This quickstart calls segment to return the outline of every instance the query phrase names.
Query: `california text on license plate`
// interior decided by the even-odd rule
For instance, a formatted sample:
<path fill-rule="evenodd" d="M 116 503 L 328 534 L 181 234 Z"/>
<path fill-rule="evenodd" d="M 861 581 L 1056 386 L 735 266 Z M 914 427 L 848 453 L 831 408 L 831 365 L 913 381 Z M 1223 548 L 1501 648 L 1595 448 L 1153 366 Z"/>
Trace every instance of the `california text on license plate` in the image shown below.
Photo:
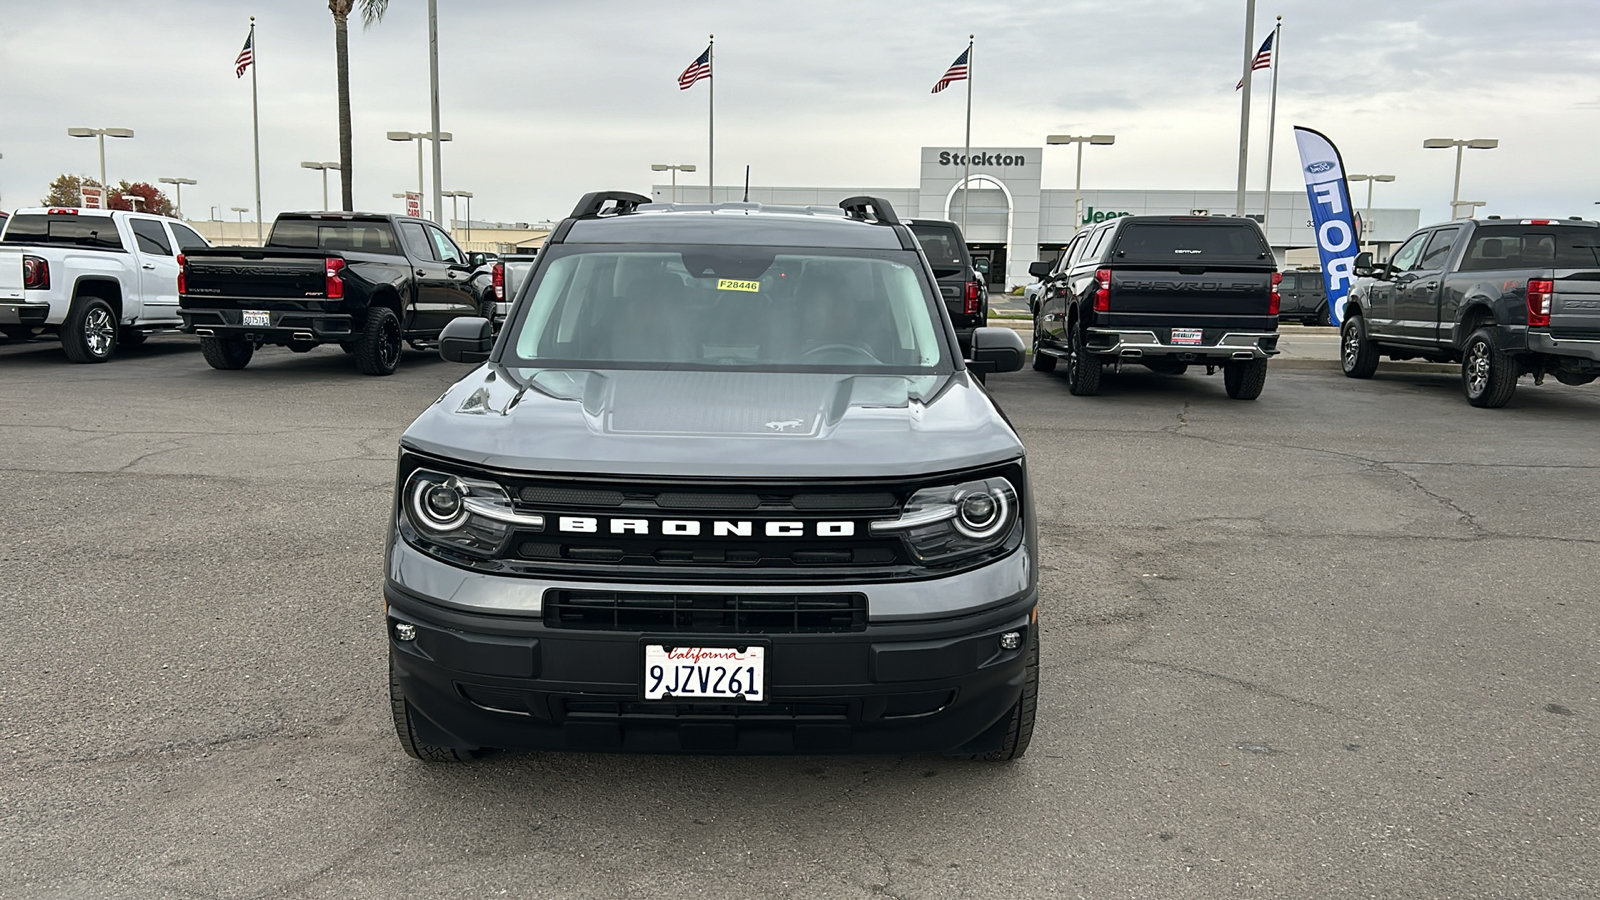
<path fill-rule="evenodd" d="M 257 326 L 270 327 L 271 323 L 270 318 L 270 313 L 266 311 L 253 311 L 247 310 L 242 312 L 242 321 L 244 326 Z"/>
<path fill-rule="evenodd" d="M 1171 344 L 1182 344 L 1197 345 L 1202 343 L 1203 337 L 1202 329 L 1184 329 L 1174 328 L 1171 332 Z"/>
<path fill-rule="evenodd" d="M 765 701 L 765 646 L 749 646 L 743 649 L 728 647 L 670 647 L 658 644 L 645 644 L 644 652 L 645 700 L 694 698 L 737 699 L 748 701 Z"/>

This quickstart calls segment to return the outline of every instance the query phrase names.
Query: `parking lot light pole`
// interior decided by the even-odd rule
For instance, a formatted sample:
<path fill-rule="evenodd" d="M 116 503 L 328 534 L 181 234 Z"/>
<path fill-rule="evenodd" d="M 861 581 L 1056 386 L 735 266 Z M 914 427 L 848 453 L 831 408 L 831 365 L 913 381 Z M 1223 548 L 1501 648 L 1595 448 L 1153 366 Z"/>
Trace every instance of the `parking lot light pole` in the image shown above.
<path fill-rule="evenodd" d="M 131 138 L 135 136 L 133 130 L 124 128 L 93 128 L 71 127 L 67 130 L 70 137 L 97 137 L 99 145 L 100 177 L 100 184 L 102 191 L 103 203 L 109 204 L 109 196 L 104 193 L 107 189 L 106 182 L 105 147 L 105 137 L 124 138 Z"/>
<path fill-rule="evenodd" d="M 670 165 L 672 164 L 652 164 L 651 169 L 656 172 L 665 171 L 671 171 L 672 197 L 672 202 L 677 203 L 676 178 L 676 174 L 680 171 L 691 173 L 696 171 L 696 166 L 692 164 Z"/>
<path fill-rule="evenodd" d="M 452 198 L 452 223 L 451 232 L 453 237 L 454 229 L 454 223 L 458 217 L 456 202 L 457 198 L 465 198 L 467 202 L 467 213 L 466 240 L 471 241 L 471 213 L 470 208 L 473 195 L 472 191 L 441 191 L 439 196 Z"/>
<path fill-rule="evenodd" d="M 325 162 L 303 161 L 301 167 L 314 170 L 321 170 L 324 202 L 322 209 L 326 212 L 329 208 L 328 179 L 328 170 L 340 170 L 340 164 L 336 162 Z"/>
<path fill-rule="evenodd" d="M 433 137 L 432 133 L 424 132 L 388 131 L 387 138 L 392 141 L 417 141 L 418 165 L 418 194 L 425 197 L 426 193 L 424 187 L 424 167 L 423 142 Z M 448 132 L 438 132 L 438 140 L 447 142 L 453 140 L 453 135 Z"/>
<path fill-rule="evenodd" d="M 1081 211 L 1081 180 L 1083 147 L 1085 143 L 1096 145 L 1112 145 L 1116 136 L 1105 134 L 1083 136 L 1059 135 L 1047 135 L 1046 145 L 1056 145 L 1077 144 L 1077 153 L 1074 204 L 1074 222 L 1073 233 L 1075 234 L 1079 228 L 1083 217 Z"/>
<path fill-rule="evenodd" d="M 1481 203 L 1463 203 L 1459 200 L 1462 165 L 1463 150 L 1468 148 L 1475 149 L 1495 149 L 1498 145 L 1498 139 L 1466 139 L 1437 138 L 1424 140 L 1423 147 L 1427 149 L 1444 149 L 1453 148 L 1457 149 L 1455 169 L 1454 186 L 1451 204 L 1452 219 L 1459 218 L 1459 207 L 1468 206 L 1470 211 L 1474 206 L 1487 204 Z"/>
<path fill-rule="evenodd" d="M 1367 196 L 1363 222 L 1363 238 L 1371 226 L 1372 199 L 1373 195 L 1373 182 L 1392 182 L 1396 180 L 1396 176 L 1388 174 L 1375 175 L 1357 174 L 1347 175 L 1347 181 L 1354 182 L 1367 181 Z M 1369 239 L 1366 243 L 1372 243 Z"/>
<path fill-rule="evenodd" d="M 248 211 L 248 207 L 231 207 L 232 211 L 238 212 L 239 230 L 239 239 L 242 244 L 244 239 L 243 218 L 243 214 Z"/>
<path fill-rule="evenodd" d="M 186 184 L 191 185 L 197 184 L 197 181 L 193 179 L 180 177 L 159 177 L 158 182 L 174 185 L 175 193 L 175 210 L 179 219 L 183 218 L 181 207 L 181 187 Z"/>

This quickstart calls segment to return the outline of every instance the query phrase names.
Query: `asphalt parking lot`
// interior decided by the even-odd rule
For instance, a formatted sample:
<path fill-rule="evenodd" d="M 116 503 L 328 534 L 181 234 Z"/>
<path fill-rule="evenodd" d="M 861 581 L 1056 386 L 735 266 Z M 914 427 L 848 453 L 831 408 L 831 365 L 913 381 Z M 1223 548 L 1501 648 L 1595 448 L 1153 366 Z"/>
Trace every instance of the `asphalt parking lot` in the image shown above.
<path fill-rule="evenodd" d="M 410 352 L 393 378 L 363 378 L 335 347 L 301 355 L 267 349 L 243 372 L 210 371 L 191 339 L 171 335 L 102 366 L 70 366 L 54 342 L 0 347 L 0 488 L 7 499 L 0 536 L 0 600 L 8 628 L 0 658 L 0 897 L 1121 897 L 1580 898 L 1600 892 L 1597 547 L 1593 512 L 1600 503 L 1600 390 L 1524 383 L 1506 410 L 1468 408 L 1453 375 L 1419 371 L 1352 383 L 1331 369 L 1274 372 L 1259 402 L 1228 401 L 1219 378 L 1123 372 L 1096 398 L 1071 398 L 1062 379 L 1028 371 L 991 378 L 991 389 L 1026 440 L 1042 528 L 1043 684 L 1038 730 L 1027 759 L 1002 766 L 938 758 L 682 758 L 501 754 L 458 768 L 430 768 L 403 756 L 393 736 L 386 694 L 380 558 L 398 433 L 465 368 Z"/>

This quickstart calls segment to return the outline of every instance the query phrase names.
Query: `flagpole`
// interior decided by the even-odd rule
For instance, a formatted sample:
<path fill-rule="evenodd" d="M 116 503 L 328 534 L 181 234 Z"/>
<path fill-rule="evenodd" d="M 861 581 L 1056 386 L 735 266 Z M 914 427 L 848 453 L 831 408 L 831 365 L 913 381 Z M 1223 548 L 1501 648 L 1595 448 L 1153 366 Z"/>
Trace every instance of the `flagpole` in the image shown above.
<path fill-rule="evenodd" d="M 1269 125 L 1266 164 L 1266 190 L 1262 226 L 1265 233 L 1270 216 L 1272 181 L 1273 154 L 1275 142 L 1275 122 L 1276 100 L 1278 84 L 1279 65 L 1281 58 L 1281 14 L 1275 25 L 1272 48 L 1272 82 L 1269 109 Z"/>
<path fill-rule="evenodd" d="M 1245 42 L 1242 81 L 1241 115 L 1236 197 L 1236 215 L 1243 217 L 1246 213 L 1246 179 L 1248 152 L 1250 101 L 1251 97 L 1251 77 L 1254 53 L 1253 28 L 1256 4 L 1254 0 L 1246 0 Z"/>
<path fill-rule="evenodd" d="M 715 181 L 714 172 L 714 34 L 711 34 L 707 53 L 708 75 L 708 127 L 709 131 L 708 140 L 708 203 L 715 204 L 714 193 Z"/>
<path fill-rule="evenodd" d="M 967 216 L 970 191 L 970 145 L 973 59 L 974 35 L 969 34 L 969 47 L 967 53 L 967 64 L 966 81 L 967 87 L 966 120 L 964 152 L 964 171 L 962 187 L 963 198 L 962 219 L 961 226 L 964 238 L 970 242 L 971 238 L 967 231 Z"/>
<path fill-rule="evenodd" d="M 251 68 L 252 82 L 252 108 L 254 147 L 255 183 L 258 245 L 264 244 L 262 229 L 262 217 L 259 132 L 259 115 L 257 81 L 257 73 L 259 66 L 259 49 L 254 40 L 255 30 L 255 21 L 253 15 L 250 19 L 250 41 L 252 52 Z"/>

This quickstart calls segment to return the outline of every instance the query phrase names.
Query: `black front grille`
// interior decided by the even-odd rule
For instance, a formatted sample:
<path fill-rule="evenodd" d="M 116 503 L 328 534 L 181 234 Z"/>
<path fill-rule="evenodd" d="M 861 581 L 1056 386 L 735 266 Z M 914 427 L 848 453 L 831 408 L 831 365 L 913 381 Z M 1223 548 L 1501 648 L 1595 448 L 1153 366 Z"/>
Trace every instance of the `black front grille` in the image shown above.
<path fill-rule="evenodd" d="M 549 590 L 543 595 L 544 623 L 551 628 L 648 632 L 717 633 L 817 633 L 862 631 L 867 625 L 866 595 L 856 593 L 820 594 L 719 594 Z"/>

